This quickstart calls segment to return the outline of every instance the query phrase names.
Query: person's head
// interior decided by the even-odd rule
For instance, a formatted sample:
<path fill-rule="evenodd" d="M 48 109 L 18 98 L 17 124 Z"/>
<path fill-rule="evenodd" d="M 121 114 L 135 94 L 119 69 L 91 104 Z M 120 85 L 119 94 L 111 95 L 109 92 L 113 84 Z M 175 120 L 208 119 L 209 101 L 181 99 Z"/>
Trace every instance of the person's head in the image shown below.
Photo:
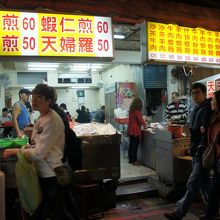
<path fill-rule="evenodd" d="M 19 100 L 25 104 L 29 99 L 30 95 L 31 95 L 31 91 L 30 91 L 27 89 L 23 89 L 25 88 L 21 89 L 20 89 L 18 94 L 19 96 Z"/>
<path fill-rule="evenodd" d="M 212 110 L 213 110 L 219 113 L 220 111 L 220 90 L 215 92 L 214 93 L 211 104 Z"/>
<path fill-rule="evenodd" d="M 85 109 L 85 106 L 81 106 L 81 110 L 84 111 L 85 111 L 86 107 Z"/>
<path fill-rule="evenodd" d="M 2 117 L 7 117 L 8 113 L 8 109 L 7 108 L 3 108 L 2 111 Z"/>
<path fill-rule="evenodd" d="M 132 101 L 129 108 L 129 112 L 131 112 L 135 110 L 141 111 L 143 107 L 143 103 L 141 98 L 139 97 L 135 97 Z"/>
<path fill-rule="evenodd" d="M 103 106 L 105 105 L 101 106 L 101 110 L 104 111 L 105 111 L 105 106 Z"/>
<path fill-rule="evenodd" d="M 41 112 L 48 110 L 48 108 L 50 108 L 53 106 L 57 99 L 57 95 L 55 90 L 54 88 L 49 86 L 45 84 L 39 84 L 33 89 L 32 94 L 32 105 L 33 109 L 38 111 Z"/>
<path fill-rule="evenodd" d="M 194 102 L 194 103 L 199 104 L 203 103 L 206 99 L 206 86 L 204 84 L 200 83 L 193 83 L 191 88 L 191 92 L 192 98 Z"/>
<path fill-rule="evenodd" d="M 172 92 L 171 94 L 171 98 L 172 102 L 177 103 L 179 100 L 179 93 L 177 92 Z"/>
<path fill-rule="evenodd" d="M 62 103 L 62 105 L 61 103 L 59 107 L 62 111 L 67 110 L 66 104 L 65 103 Z"/>

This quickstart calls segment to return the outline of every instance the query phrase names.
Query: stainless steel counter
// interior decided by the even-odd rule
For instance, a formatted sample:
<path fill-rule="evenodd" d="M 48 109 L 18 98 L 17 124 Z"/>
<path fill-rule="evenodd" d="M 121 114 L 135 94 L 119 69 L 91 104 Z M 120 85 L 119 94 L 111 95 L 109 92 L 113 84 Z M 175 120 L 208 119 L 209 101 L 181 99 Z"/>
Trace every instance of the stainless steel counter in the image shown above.
<path fill-rule="evenodd" d="M 156 155 L 155 138 L 155 133 L 153 131 L 147 130 L 143 130 L 143 138 L 141 144 L 141 157 L 140 159 L 142 164 L 155 170 L 156 168 Z"/>
<path fill-rule="evenodd" d="M 182 182 L 187 180 L 189 176 L 192 169 L 191 162 L 192 161 L 188 158 L 190 157 L 185 158 L 183 157 L 186 153 L 189 147 L 190 141 L 190 137 L 187 137 L 172 139 L 172 134 L 168 131 L 164 129 L 165 130 L 161 130 L 157 129 L 155 133 L 155 138 L 156 156 L 157 160 L 156 161 L 156 170 L 161 180 L 172 183 L 177 183 Z"/>

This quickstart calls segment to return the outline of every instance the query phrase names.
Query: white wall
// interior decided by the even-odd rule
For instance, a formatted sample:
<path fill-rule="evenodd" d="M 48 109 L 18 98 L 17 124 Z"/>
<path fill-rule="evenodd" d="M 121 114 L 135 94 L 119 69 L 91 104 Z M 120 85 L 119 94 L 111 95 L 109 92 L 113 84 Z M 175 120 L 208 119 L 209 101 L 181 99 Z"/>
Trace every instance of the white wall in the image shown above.
<path fill-rule="evenodd" d="M 134 82 L 134 74 L 131 70 L 130 65 L 116 65 L 116 66 L 106 71 L 101 74 L 101 79 L 103 83 L 103 88 L 99 90 L 99 94 L 100 106 L 103 105 L 105 105 L 105 99 L 104 88 L 108 86 L 117 82 Z"/>

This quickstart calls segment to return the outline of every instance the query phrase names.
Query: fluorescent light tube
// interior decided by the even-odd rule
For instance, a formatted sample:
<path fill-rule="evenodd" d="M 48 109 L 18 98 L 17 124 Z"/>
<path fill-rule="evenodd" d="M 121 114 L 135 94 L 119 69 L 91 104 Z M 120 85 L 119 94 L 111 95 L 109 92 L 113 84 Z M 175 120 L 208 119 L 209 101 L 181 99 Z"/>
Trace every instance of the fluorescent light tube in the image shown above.
<path fill-rule="evenodd" d="M 40 71 L 53 70 L 57 70 L 57 68 L 53 67 L 31 67 L 27 69 L 30 71 Z"/>
<path fill-rule="evenodd" d="M 123 34 L 114 34 L 114 39 L 125 39 L 125 35 Z"/>
<path fill-rule="evenodd" d="M 91 87 L 87 87 L 85 86 L 86 87 L 81 86 L 72 86 L 69 88 L 76 89 L 89 89 Z"/>
<path fill-rule="evenodd" d="M 29 62 L 28 67 L 49 67 L 58 68 L 59 66 L 59 64 L 55 63 L 30 63 Z"/>

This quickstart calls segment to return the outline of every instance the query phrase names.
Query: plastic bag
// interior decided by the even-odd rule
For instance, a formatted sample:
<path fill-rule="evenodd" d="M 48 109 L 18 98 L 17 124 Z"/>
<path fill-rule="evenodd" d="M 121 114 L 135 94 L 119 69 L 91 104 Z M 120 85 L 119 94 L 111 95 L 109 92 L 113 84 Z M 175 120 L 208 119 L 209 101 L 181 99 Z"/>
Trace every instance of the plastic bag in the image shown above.
<path fill-rule="evenodd" d="M 17 155 L 18 159 L 16 163 L 15 171 L 18 189 L 20 201 L 22 206 L 26 212 L 30 214 L 30 215 L 34 213 L 34 212 L 38 207 L 42 199 L 42 195 L 40 187 L 39 180 L 34 164 L 25 159 L 25 158 L 21 152 L 20 151 Z"/>

